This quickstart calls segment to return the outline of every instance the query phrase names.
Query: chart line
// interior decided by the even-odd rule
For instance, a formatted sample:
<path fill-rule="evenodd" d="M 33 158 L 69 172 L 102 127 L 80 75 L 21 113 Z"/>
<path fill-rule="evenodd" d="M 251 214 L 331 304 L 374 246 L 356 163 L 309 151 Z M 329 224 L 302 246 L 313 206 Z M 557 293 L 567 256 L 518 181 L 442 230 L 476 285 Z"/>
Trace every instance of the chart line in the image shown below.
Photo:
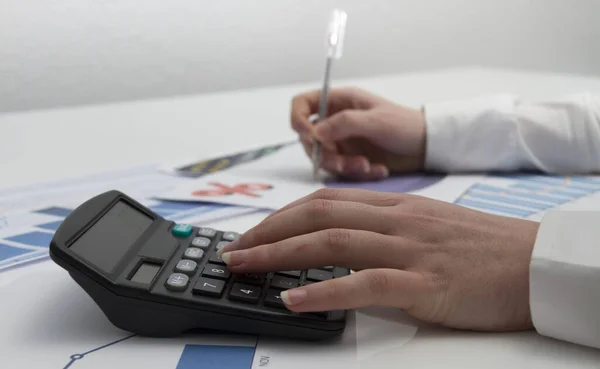
<path fill-rule="evenodd" d="M 136 336 L 136 334 L 131 334 L 133 335 L 128 336 L 101 346 L 80 354 L 74 354 L 70 356 L 70 360 L 67 365 L 63 367 L 63 369 L 67 369 L 71 367 L 77 360 L 81 360 L 83 358 L 87 355 L 100 350 L 116 344 Z"/>

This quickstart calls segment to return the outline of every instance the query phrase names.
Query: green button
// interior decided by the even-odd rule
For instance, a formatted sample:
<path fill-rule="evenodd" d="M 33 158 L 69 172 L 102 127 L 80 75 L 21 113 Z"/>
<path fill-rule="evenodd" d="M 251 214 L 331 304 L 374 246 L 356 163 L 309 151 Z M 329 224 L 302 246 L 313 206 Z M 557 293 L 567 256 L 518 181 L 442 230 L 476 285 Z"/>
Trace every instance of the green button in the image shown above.
<path fill-rule="evenodd" d="M 177 237 L 188 237 L 192 232 L 192 226 L 187 224 L 178 224 L 173 227 L 172 234 Z"/>

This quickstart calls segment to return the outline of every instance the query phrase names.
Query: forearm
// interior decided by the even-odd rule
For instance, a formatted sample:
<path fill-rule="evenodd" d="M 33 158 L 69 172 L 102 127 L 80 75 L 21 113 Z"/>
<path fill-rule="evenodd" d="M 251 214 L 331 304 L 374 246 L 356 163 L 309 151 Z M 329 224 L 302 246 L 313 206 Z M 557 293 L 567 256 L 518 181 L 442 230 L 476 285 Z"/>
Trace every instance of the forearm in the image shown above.
<path fill-rule="evenodd" d="M 541 102 L 524 102 L 511 95 L 505 95 L 428 105 L 424 107 L 427 129 L 426 169 L 447 172 L 539 170 L 544 172 L 570 174 L 595 172 L 600 171 L 600 97 L 587 94 L 582 94 L 563 99 Z"/>

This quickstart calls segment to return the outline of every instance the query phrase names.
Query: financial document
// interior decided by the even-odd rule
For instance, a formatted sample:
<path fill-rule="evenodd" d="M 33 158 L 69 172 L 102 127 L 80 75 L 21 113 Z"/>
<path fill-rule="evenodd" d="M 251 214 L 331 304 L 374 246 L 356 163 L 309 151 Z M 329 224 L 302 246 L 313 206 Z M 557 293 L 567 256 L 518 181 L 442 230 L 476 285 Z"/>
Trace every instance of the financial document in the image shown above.
<path fill-rule="evenodd" d="M 452 331 L 419 322 L 394 308 L 367 308 L 349 312 L 347 330 L 338 340 L 324 342 L 303 342 L 267 337 L 204 332 L 169 338 L 148 338 L 121 331 L 112 325 L 94 302 L 71 278 L 68 273 L 47 259 L 47 244 L 56 227 L 82 200 L 108 189 L 120 189 L 148 206 L 158 213 L 174 220 L 221 226 L 243 232 L 253 225 L 245 217 L 265 217 L 270 211 L 251 206 L 234 206 L 216 201 L 186 202 L 168 200 L 155 196 L 220 173 L 239 176 L 254 176 L 259 179 L 293 181 L 297 184 L 312 179 L 309 159 L 302 155 L 290 154 L 295 145 L 286 145 L 270 150 L 255 150 L 253 155 L 236 154 L 237 164 L 228 166 L 227 161 L 207 160 L 213 170 L 206 172 L 207 165 L 191 165 L 167 175 L 150 166 L 0 192 L 0 306 L 0 368 L 103 368 L 126 369 L 141 367 L 148 369 L 229 369 L 382 368 L 397 367 L 456 368 L 467 369 L 520 367 L 554 369 L 567 367 L 597 368 L 600 352 L 543 338 L 534 332 L 500 334 Z M 376 191 L 417 194 L 495 214 L 539 220 L 546 211 L 559 207 L 567 209 L 600 208 L 600 177 L 557 177 L 536 175 L 447 176 L 415 174 L 392 177 L 382 181 L 364 183 L 328 178 L 319 183 L 320 188 L 361 188 Z"/>

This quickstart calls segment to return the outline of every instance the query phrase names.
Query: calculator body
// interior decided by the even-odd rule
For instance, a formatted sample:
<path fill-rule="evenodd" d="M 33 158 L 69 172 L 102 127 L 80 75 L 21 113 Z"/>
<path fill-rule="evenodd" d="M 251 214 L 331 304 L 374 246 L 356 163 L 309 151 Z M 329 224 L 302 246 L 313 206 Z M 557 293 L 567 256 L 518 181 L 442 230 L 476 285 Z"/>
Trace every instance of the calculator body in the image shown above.
<path fill-rule="evenodd" d="M 112 324 L 121 329 L 145 336 L 168 337 L 199 329 L 234 333 L 277 336 L 308 340 L 319 340 L 339 336 L 345 328 L 346 312 L 342 310 L 311 313 L 295 313 L 285 308 L 279 295 L 281 290 L 325 279 L 342 277 L 350 273 L 349 269 L 329 267 L 321 269 L 275 273 L 233 275 L 216 255 L 217 249 L 237 237 L 236 233 L 178 224 L 163 218 L 138 202 L 119 191 L 109 191 L 92 198 L 78 207 L 65 219 L 56 232 L 50 244 L 50 255 L 53 261 L 69 272 L 71 276 L 97 304 Z"/>

